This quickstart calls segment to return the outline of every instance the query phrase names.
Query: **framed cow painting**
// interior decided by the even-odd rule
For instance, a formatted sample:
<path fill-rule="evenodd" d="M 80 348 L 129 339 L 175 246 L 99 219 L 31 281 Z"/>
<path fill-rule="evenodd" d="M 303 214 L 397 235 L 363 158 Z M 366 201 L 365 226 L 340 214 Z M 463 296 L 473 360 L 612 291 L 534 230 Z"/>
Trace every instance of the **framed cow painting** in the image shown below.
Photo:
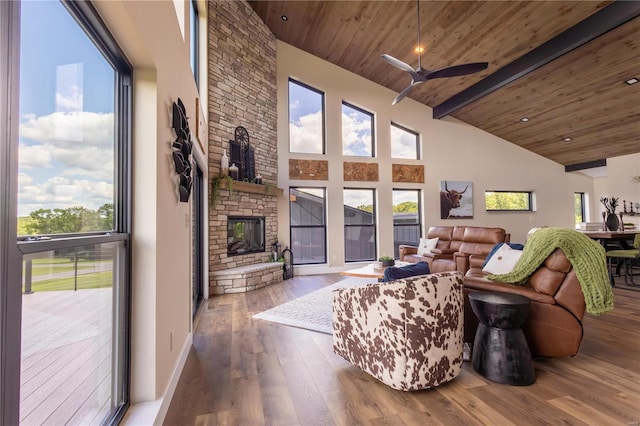
<path fill-rule="evenodd" d="M 473 195 L 472 182 L 462 181 L 441 181 L 440 186 L 440 197 L 441 219 L 473 219 Z"/>

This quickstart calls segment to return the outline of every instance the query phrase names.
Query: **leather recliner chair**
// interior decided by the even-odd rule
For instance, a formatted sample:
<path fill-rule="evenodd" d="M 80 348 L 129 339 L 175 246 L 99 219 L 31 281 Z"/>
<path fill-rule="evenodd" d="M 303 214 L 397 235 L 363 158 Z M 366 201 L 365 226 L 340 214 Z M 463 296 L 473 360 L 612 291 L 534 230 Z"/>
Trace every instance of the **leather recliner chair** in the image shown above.
<path fill-rule="evenodd" d="M 485 278 L 486 274 L 482 272 L 482 262 L 478 259 L 470 258 L 470 268 L 464 278 L 465 316 L 465 342 L 473 342 L 478 321 L 470 306 L 468 298 L 469 293 L 476 291 L 495 291 L 519 294 L 528 297 L 531 302 L 528 318 L 523 326 L 523 330 L 533 356 L 550 357 L 574 356 L 578 352 L 583 336 L 582 320 L 586 309 L 586 305 L 580 283 L 571 264 L 562 249 L 556 249 L 528 279 L 524 286 L 492 281 Z"/>

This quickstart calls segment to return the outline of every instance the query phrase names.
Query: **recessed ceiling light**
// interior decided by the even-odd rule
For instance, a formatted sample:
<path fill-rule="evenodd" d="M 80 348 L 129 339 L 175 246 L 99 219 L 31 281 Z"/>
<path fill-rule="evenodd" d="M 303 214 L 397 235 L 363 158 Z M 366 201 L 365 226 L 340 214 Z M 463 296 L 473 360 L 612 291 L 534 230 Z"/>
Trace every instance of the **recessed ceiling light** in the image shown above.
<path fill-rule="evenodd" d="M 627 80 L 624 82 L 628 85 L 632 85 L 638 83 L 640 81 L 639 79 L 634 77 Z"/>
<path fill-rule="evenodd" d="M 285 15 L 281 15 L 281 19 L 284 21 L 288 21 L 288 17 Z"/>
<path fill-rule="evenodd" d="M 526 122 L 530 121 L 530 118 L 526 117 L 524 117 L 519 120 L 522 122 Z"/>
<path fill-rule="evenodd" d="M 568 142 L 570 142 L 574 140 L 570 137 L 565 137 L 564 136 L 563 141 Z"/>

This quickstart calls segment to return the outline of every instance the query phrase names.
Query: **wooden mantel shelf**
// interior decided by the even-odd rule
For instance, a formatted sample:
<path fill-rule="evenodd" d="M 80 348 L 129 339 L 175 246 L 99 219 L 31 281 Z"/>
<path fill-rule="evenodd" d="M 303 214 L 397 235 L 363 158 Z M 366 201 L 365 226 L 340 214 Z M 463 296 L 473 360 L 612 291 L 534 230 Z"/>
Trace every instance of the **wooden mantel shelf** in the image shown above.
<path fill-rule="evenodd" d="M 241 192 L 259 194 L 264 195 L 277 196 L 283 194 L 283 189 L 277 187 L 272 185 L 249 183 L 251 182 L 237 181 L 233 181 L 232 188 L 232 192 Z M 220 189 L 228 189 L 228 182 L 226 179 L 220 181 Z"/>

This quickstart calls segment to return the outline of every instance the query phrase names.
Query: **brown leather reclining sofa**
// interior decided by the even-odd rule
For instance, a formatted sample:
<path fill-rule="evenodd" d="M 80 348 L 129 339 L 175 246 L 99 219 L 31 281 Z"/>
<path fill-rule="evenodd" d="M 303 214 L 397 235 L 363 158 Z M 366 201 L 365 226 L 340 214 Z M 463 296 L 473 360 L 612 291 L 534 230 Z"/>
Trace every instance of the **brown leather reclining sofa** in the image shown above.
<path fill-rule="evenodd" d="M 414 263 L 420 261 L 424 261 L 428 263 L 432 273 L 451 271 L 458 271 L 464 274 L 469 269 L 471 260 L 484 259 L 496 243 L 503 242 L 509 242 L 510 236 L 503 228 L 499 228 L 464 226 L 434 226 L 429 228 L 427 238 L 439 238 L 436 248 L 427 254 L 421 255 L 417 254 L 418 248 L 414 246 L 399 245 L 399 256 L 400 260 Z"/>
<path fill-rule="evenodd" d="M 474 291 L 496 291 L 520 294 L 529 298 L 531 302 L 528 318 L 523 327 L 524 333 L 533 355 L 544 357 L 557 357 L 572 356 L 577 353 L 583 337 L 582 319 L 586 309 L 586 305 L 580 284 L 570 262 L 562 250 L 556 249 L 522 286 L 488 280 L 482 269 L 486 257 L 497 242 L 509 242 L 509 235 L 501 228 L 491 228 L 456 226 L 436 226 L 429 229 L 427 238 L 440 237 L 437 246 L 431 253 L 423 256 L 417 254 L 417 247 L 400 245 L 400 259 L 409 262 L 425 261 L 429 264 L 431 272 L 440 272 L 457 270 L 465 274 L 464 280 L 465 310 L 465 325 L 464 342 L 473 343 L 478 321 L 469 304 L 468 295 Z"/>
<path fill-rule="evenodd" d="M 478 321 L 469 304 L 468 295 L 474 291 L 498 291 L 518 294 L 528 297 L 531 302 L 528 317 L 524 325 L 523 330 L 533 356 L 550 357 L 572 356 L 577 353 L 583 336 L 582 319 L 586 310 L 586 306 L 580 283 L 571 264 L 562 249 L 556 249 L 528 279 L 524 286 L 492 281 L 485 278 L 486 274 L 482 270 L 482 263 L 473 261 L 464 278 L 465 312 L 465 342 L 473 342 Z"/>

